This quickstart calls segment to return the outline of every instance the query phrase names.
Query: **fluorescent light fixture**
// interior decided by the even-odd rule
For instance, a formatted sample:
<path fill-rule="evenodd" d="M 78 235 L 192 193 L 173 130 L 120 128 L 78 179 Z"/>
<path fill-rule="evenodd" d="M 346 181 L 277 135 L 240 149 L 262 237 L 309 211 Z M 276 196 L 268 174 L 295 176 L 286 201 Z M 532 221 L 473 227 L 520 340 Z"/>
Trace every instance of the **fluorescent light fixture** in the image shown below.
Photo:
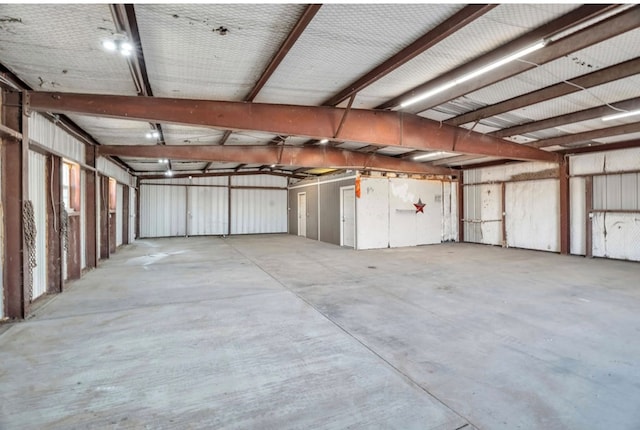
<path fill-rule="evenodd" d="M 466 74 L 460 77 L 428 91 L 424 93 L 409 99 L 401 103 L 399 107 L 404 108 L 411 105 L 431 97 L 455 86 L 484 74 L 529 54 L 542 48 L 546 45 L 546 41 L 542 40 L 542 41 L 514 53 L 494 62 Z"/>
<path fill-rule="evenodd" d="M 325 139 L 320 140 L 319 143 L 322 144 L 327 144 L 329 140 L 325 138 Z"/>
<path fill-rule="evenodd" d="M 421 160 L 431 158 L 435 158 L 447 155 L 449 155 L 449 153 L 441 151 L 437 151 L 439 152 L 434 152 L 413 157 L 413 160 Z"/>
<path fill-rule="evenodd" d="M 626 112 L 622 112 L 602 117 L 602 121 L 609 121 L 623 118 L 636 115 L 640 115 L 640 109 L 638 110 L 630 111 Z"/>

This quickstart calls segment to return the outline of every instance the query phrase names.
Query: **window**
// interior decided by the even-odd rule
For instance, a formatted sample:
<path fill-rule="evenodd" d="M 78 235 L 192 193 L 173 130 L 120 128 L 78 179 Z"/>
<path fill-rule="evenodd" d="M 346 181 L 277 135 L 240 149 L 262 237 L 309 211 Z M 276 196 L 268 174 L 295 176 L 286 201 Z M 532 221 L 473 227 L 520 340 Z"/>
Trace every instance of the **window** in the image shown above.
<path fill-rule="evenodd" d="M 73 212 L 80 211 L 80 170 L 79 165 L 64 161 L 62 164 L 62 200 L 67 211 Z"/>

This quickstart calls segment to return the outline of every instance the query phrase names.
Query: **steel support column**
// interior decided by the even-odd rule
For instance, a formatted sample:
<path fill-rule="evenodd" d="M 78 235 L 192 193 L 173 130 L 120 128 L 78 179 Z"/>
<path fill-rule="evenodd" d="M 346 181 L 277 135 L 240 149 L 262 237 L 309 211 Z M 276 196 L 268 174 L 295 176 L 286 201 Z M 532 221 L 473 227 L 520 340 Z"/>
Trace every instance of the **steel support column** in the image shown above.
<path fill-rule="evenodd" d="M 559 205 L 560 215 L 559 213 L 560 247 L 560 253 L 566 255 L 570 253 L 570 190 L 569 161 L 566 156 L 559 164 L 559 199 L 560 197 Z"/>
<path fill-rule="evenodd" d="M 23 204 L 28 198 L 28 133 L 26 119 L 21 110 L 21 97 L 20 93 L 4 90 L 2 96 L 2 123 L 9 129 L 21 134 L 21 139 L 2 137 L 2 172 L 3 176 L 2 183 L 3 188 L 2 192 L 5 245 L 4 252 L 4 267 L 5 315 L 13 319 L 24 319 L 29 312 L 29 294 L 26 290 L 31 272 L 28 267 L 28 259 L 24 257 L 25 244 L 23 222 Z"/>
<path fill-rule="evenodd" d="M 86 258 L 87 268 L 93 268 L 97 267 L 98 258 L 97 239 L 97 212 L 96 208 L 98 202 L 96 197 L 97 173 L 95 170 L 85 170 L 85 192 L 84 199 L 86 222 L 85 220 L 86 232 L 85 236 Z M 95 146 L 85 145 L 86 164 L 95 168 L 96 163 Z"/>

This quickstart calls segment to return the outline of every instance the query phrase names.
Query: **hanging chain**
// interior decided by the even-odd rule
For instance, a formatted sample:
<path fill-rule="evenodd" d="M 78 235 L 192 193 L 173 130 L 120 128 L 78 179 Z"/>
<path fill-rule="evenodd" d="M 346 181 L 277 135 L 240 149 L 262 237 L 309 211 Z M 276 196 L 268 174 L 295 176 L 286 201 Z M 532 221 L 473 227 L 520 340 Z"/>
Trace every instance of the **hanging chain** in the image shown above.
<path fill-rule="evenodd" d="M 63 248 L 65 252 L 68 252 L 69 242 L 69 217 L 68 213 L 65 208 L 64 203 L 61 203 L 60 208 L 60 235 L 63 242 Z"/>
<path fill-rule="evenodd" d="M 28 296 L 28 302 L 30 303 L 33 298 L 33 269 L 37 266 L 36 251 L 36 239 L 37 233 L 35 219 L 34 209 L 32 201 L 28 200 L 23 202 L 23 222 L 25 246 L 26 248 L 24 253 L 28 259 L 28 265 L 29 273 L 25 275 L 25 281 L 27 282 Z"/>

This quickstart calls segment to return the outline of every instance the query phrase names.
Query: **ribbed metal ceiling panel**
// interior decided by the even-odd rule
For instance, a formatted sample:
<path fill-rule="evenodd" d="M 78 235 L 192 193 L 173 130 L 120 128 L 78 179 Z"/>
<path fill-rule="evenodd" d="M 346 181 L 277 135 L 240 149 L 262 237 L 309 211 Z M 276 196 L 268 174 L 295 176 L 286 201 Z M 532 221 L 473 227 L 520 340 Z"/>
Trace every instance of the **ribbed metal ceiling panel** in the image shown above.
<path fill-rule="evenodd" d="M 529 5 L 515 4 L 503 4 L 495 8 L 443 41 L 359 93 L 354 105 L 358 107 L 372 108 L 421 84 L 437 77 L 444 73 L 496 48 L 576 8 L 578 5 L 559 4 Z"/>
<path fill-rule="evenodd" d="M 127 95 L 136 95 L 136 90 L 125 58 L 114 53 L 106 52 L 102 47 L 102 41 L 113 34 L 115 30 L 108 5 L 104 4 L 47 5 L 39 4 L 1 4 L 0 14 L 3 18 L 0 27 L 0 61 L 34 89 L 39 90 Z"/>
<path fill-rule="evenodd" d="M 605 68 L 637 57 L 639 53 L 638 48 L 640 44 L 640 28 L 605 41 L 531 70 L 464 96 L 468 100 L 472 100 L 482 104 L 492 104 L 534 91 L 540 88 L 548 86 Z"/>
<path fill-rule="evenodd" d="M 144 135 L 151 130 L 149 123 L 138 121 L 75 115 L 69 115 L 69 118 L 95 138 L 100 144 L 107 145 L 153 145 L 157 143 L 156 140 L 149 140 Z"/>
<path fill-rule="evenodd" d="M 217 144 L 223 136 L 224 132 L 213 128 L 193 127 L 171 124 L 164 124 L 162 126 L 165 143 L 169 145 L 208 144 Z"/>
<path fill-rule="evenodd" d="M 261 102 L 297 104 L 304 105 L 319 105 L 339 90 L 411 43 L 427 31 L 446 19 L 465 5 L 459 4 L 454 5 L 440 4 L 324 4 L 301 37 L 255 100 Z"/>
<path fill-rule="evenodd" d="M 304 9 L 304 5 L 274 4 L 137 4 L 136 11 L 140 36 L 152 89 L 155 96 L 182 98 L 226 100 L 242 100 L 250 91 L 294 25 Z"/>

